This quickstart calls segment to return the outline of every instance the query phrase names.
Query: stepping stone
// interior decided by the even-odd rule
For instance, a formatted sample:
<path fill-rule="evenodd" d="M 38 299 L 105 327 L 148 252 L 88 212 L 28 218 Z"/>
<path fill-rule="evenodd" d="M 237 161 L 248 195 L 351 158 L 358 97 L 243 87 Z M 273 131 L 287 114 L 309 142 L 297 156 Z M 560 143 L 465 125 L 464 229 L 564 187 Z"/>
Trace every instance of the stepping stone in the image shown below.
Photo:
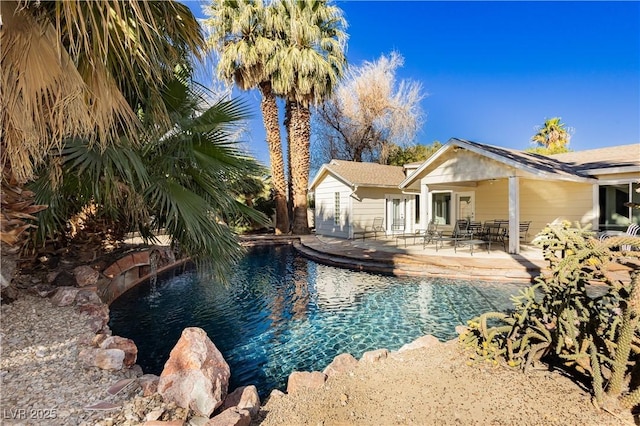
<path fill-rule="evenodd" d="M 113 385 L 111 386 L 107 389 L 107 393 L 110 395 L 115 395 L 121 391 L 135 381 L 135 379 L 122 379 L 117 382 Z"/>
<path fill-rule="evenodd" d="M 107 402 L 102 401 L 98 403 L 93 405 L 84 407 L 84 410 L 91 411 L 105 411 L 117 409 L 119 409 L 122 407 L 119 405 Z"/>

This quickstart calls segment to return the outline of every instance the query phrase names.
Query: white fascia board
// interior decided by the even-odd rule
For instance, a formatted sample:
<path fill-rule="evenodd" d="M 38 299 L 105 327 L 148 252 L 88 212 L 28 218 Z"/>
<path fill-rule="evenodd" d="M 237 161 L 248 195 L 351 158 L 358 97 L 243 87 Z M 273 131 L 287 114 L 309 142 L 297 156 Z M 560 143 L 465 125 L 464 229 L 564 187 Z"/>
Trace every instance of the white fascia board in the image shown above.
<path fill-rule="evenodd" d="M 399 184 L 398 188 L 403 189 L 413 183 L 422 171 L 424 171 L 427 167 L 441 156 L 455 143 L 456 139 L 452 138 L 444 145 L 434 154 L 430 157 L 420 166 Z"/>

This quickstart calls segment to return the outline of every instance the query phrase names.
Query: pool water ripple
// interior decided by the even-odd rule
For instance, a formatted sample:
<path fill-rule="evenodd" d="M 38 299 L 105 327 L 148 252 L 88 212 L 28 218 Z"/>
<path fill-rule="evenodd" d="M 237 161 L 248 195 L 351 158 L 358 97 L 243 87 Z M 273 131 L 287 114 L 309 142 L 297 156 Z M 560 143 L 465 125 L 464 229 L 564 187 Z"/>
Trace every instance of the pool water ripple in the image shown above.
<path fill-rule="evenodd" d="M 322 370 L 336 355 L 347 352 L 358 358 L 366 351 L 382 348 L 394 350 L 422 335 L 431 334 L 442 340 L 455 338 L 454 327 L 483 312 L 512 308 L 511 296 L 523 288 L 522 284 L 476 282 L 421 278 L 401 278 L 351 271 L 318 264 L 298 255 L 288 246 L 253 248 L 236 269 L 230 283 L 226 286 L 206 278 L 207 274 L 188 271 L 180 275 L 159 278 L 154 288 L 144 284 L 131 290 L 112 303 L 110 327 L 115 334 L 133 339 L 139 347 L 138 362 L 145 372 L 159 374 L 183 329 L 192 326 L 203 328 L 225 357 L 231 368 L 231 388 L 254 383 L 263 397 L 274 388 L 284 389 L 289 375 L 292 371 Z"/>

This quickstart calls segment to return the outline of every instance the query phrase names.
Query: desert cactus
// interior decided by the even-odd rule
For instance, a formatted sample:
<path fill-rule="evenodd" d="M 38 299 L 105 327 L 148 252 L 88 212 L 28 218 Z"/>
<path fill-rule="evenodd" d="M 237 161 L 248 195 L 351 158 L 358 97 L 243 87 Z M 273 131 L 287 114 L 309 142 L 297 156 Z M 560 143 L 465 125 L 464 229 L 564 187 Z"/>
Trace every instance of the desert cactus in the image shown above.
<path fill-rule="evenodd" d="M 536 278 L 535 283 L 514 298 L 514 309 L 509 313 L 486 313 L 470 321 L 468 331 L 460 337 L 461 342 L 473 352 L 474 358 L 495 362 L 499 357 L 512 366 L 526 369 L 535 363 L 544 359 L 561 363 L 591 377 L 595 404 L 601 407 L 614 400 L 629 407 L 640 403 L 640 388 L 627 389 L 631 370 L 635 367 L 635 355 L 639 353 L 640 289 L 636 288 L 640 275 L 640 252 L 618 250 L 622 247 L 640 246 L 640 238 L 626 236 L 610 238 L 603 241 L 596 239 L 588 229 L 578 228 L 570 229 L 569 222 L 558 226 L 548 226 L 536 239 L 550 264 L 549 270 Z M 609 270 L 613 263 L 624 264 L 631 271 L 629 279 L 623 279 Z M 588 286 L 595 283 L 602 285 L 603 293 L 597 296 L 587 294 Z"/>

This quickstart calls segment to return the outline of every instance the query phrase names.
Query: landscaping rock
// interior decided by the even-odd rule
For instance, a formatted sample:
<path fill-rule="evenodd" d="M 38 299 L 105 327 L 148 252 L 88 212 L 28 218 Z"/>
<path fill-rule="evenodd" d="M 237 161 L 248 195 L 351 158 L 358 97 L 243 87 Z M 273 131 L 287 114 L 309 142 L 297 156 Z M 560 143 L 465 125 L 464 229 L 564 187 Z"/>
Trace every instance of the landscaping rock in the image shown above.
<path fill-rule="evenodd" d="M 102 301 L 94 289 L 88 289 L 84 288 L 79 290 L 76 296 L 75 302 L 78 306 L 90 304 L 96 304 L 98 305 L 103 303 Z"/>
<path fill-rule="evenodd" d="M 105 349 L 121 349 L 125 354 L 123 362 L 125 367 L 129 368 L 133 366 L 136 362 L 138 350 L 133 340 L 126 338 L 118 336 L 109 336 L 100 344 L 100 348 Z"/>
<path fill-rule="evenodd" d="M 431 335 L 427 335 L 419 338 L 410 343 L 406 344 L 400 348 L 397 352 L 402 352 L 410 350 L 413 350 L 421 348 L 426 348 L 437 345 L 442 344 L 437 338 Z"/>
<path fill-rule="evenodd" d="M 72 305 L 74 302 L 79 289 L 75 287 L 65 286 L 63 287 L 59 287 L 55 293 L 50 299 L 52 304 L 59 307 L 68 306 Z"/>
<path fill-rule="evenodd" d="M 295 372 L 291 373 L 288 379 L 287 390 L 287 394 L 294 394 L 303 389 L 317 389 L 322 387 L 327 379 L 327 375 L 321 372 Z"/>
<path fill-rule="evenodd" d="M 78 287 L 95 286 L 97 282 L 100 275 L 99 272 L 89 266 L 84 265 L 76 267 L 73 271 L 73 274 Z"/>
<path fill-rule="evenodd" d="M 52 296 L 57 290 L 57 288 L 48 284 L 38 284 L 29 288 L 29 293 L 39 296 L 44 298 Z"/>
<path fill-rule="evenodd" d="M 361 356 L 360 362 L 367 362 L 371 363 L 378 362 L 383 359 L 387 359 L 389 352 L 387 348 L 380 349 L 366 352 Z"/>
<path fill-rule="evenodd" d="M 95 367 L 106 370 L 118 370 L 122 369 L 125 356 L 125 352 L 120 349 L 85 348 L 81 350 L 78 356 L 80 362 L 86 367 Z"/>
<path fill-rule="evenodd" d="M 260 400 L 257 388 L 253 385 L 248 386 L 243 386 L 236 389 L 226 397 L 222 406 L 222 410 L 226 410 L 229 408 L 236 407 L 239 409 L 244 409 L 248 410 L 252 418 L 257 414 L 260 408 Z"/>
<path fill-rule="evenodd" d="M 74 287 L 76 283 L 74 276 L 70 273 L 66 271 L 61 271 L 57 274 L 56 274 L 51 284 L 57 287 Z"/>
<path fill-rule="evenodd" d="M 204 330 L 194 327 L 183 329 L 182 334 L 176 345 L 172 350 L 163 370 L 158 385 L 158 391 L 166 401 L 173 401 L 181 407 L 192 409 L 196 414 L 209 417 L 214 410 L 221 405 L 227 394 L 230 369 L 223 357 Z"/>
<path fill-rule="evenodd" d="M 142 390 L 144 398 L 145 397 L 152 395 L 157 392 L 158 384 L 159 380 L 159 376 L 152 374 L 145 374 L 138 378 L 138 383 Z"/>
<path fill-rule="evenodd" d="M 107 325 L 109 321 L 109 309 L 108 305 L 104 304 L 86 304 L 78 307 L 78 310 L 82 313 L 88 316 L 87 324 L 92 332 L 97 333 L 101 332 L 107 334 L 111 333 L 105 333 L 106 329 L 108 329 Z"/>
<path fill-rule="evenodd" d="M 251 416 L 248 410 L 239 409 L 235 406 L 224 411 L 207 422 L 204 426 L 249 426 L 251 422 Z"/>
<path fill-rule="evenodd" d="M 335 357 L 333 361 L 323 370 L 323 373 L 330 377 L 342 374 L 348 372 L 352 370 L 357 366 L 358 362 L 351 354 L 347 353 L 343 353 Z"/>

